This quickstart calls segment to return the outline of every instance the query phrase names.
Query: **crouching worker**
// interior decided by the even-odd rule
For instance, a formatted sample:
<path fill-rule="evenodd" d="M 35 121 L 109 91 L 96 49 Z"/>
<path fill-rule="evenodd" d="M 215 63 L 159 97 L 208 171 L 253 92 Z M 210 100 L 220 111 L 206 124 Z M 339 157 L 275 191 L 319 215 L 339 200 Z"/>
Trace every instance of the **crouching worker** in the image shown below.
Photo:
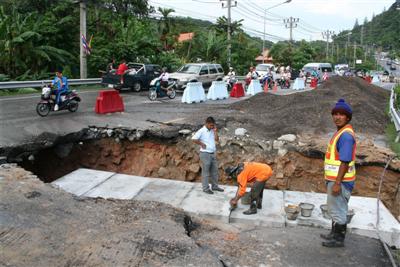
<path fill-rule="evenodd" d="M 258 209 L 262 209 L 262 204 L 263 192 L 265 185 L 266 181 L 272 176 L 272 170 L 270 166 L 266 164 L 262 163 L 252 162 L 243 162 L 245 163 L 240 163 L 236 166 L 232 167 L 227 167 L 225 170 L 226 175 L 234 180 L 236 180 L 238 185 L 238 190 L 235 197 L 230 200 L 231 207 L 236 207 L 239 200 L 241 198 L 245 195 L 246 191 L 246 187 L 248 183 L 252 183 L 250 194 L 250 206 L 249 210 L 242 212 L 246 215 L 256 214 Z"/>

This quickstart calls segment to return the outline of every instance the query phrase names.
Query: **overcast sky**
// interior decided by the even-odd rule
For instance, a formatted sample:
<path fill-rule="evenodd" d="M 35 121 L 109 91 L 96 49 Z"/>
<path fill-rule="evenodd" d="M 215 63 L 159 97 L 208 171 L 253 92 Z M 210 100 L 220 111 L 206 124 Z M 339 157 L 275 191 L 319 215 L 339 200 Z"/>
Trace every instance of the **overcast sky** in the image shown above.
<path fill-rule="evenodd" d="M 310 40 L 322 39 L 321 32 L 329 29 L 337 33 L 346 29 L 351 29 L 354 25 L 356 18 L 362 23 L 366 17 L 370 20 L 373 14 L 380 14 L 385 8 L 388 9 L 396 0 L 292 0 L 292 2 L 275 7 L 267 11 L 266 32 L 274 36 L 267 36 L 266 39 L 274 42 L 282 38 L 289 39 L 289 29 L 285 28 L 283 19 L 289 17 L 299 18 L 298 26 L 293 32 L 293 38 L 297 40 L 303 39 Z M 172 15 L 187 16 L 216 22 L 216 18 L 224 15 L 227 16 L 227 9 L 221 7 L 221 0 L 149 0 L 150 5 L 157 7 L 159 6 L 173 8 L 177 11 Z M 246 31 L 252 35 L 262 37 L 264 24 L 263 15 L 264 13 L 263 8 L 267 8 L 283 2 L 286 0 L 237 0 L 237 7 L 232 7 L 232 20 L 245 19 L 242 23 Z"/>

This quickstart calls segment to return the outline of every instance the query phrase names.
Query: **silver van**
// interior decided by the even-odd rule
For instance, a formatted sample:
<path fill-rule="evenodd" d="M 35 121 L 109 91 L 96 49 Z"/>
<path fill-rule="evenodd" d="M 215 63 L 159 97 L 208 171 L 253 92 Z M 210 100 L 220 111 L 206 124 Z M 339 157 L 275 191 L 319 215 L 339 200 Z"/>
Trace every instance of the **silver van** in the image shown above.
<path fill-rule="evenodd" d="M 318 73 L 319 79 L 322 79 L 322 77 L 325 71 L 327 72 L 329 77 L 334 76 L 335 74 L 333 70 L 332 65 L 329 63 L 309 63 L 305 65 L 304 64 L 303 70 L 307 77 L 307 82 L 310 82 L 311 78 L 311 75 L 314 69 L 316 68 Z"/>
<path fill-rule="evenodd" d="M 206 63 L 189 63 L 182 66 L 179 70 L 175 72 L 170 74 L 170 79 L 176 80 L 177 84 L 178 90 L 182 90 L 186 88 L 187 83 L 192 80 L 196 80 L 203 83 L 203 86 L 208 86 L 214 81 L 218 79 L 222 79 L 224 75 L 223 69 L 220 64 Z"/>

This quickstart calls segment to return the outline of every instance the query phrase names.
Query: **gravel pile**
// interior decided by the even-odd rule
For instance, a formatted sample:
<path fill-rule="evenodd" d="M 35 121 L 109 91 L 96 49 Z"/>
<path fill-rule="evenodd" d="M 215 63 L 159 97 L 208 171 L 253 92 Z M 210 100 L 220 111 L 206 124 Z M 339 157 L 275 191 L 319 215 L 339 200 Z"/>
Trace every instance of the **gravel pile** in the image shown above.
<path fill-rule="evenodd" d="M 238 120 L 257 131 L 262 131 L 265 135 L 272 136 L 277 136 L 288 133 L 298 134 L 308 132 L 319 134 L 335 131 L 330 112 L 332 108 L 339 98 L 343 98 L 353 107 L 353 118 L 351 122 L 357 133 L 378 134 L 383 134 L 389 119 L 385 113 L 390 93 L 376 86 L 367 83 L 363 80 L 359 78 L 345 77 L 333 77 L 315 90 L 283 96 L 268 94 L 259 94 L 246 100 L 232 104 L 230 108 L 238 110 L 240 115 L 235 119 L 234 117 L 230 118 L 231 121 Z"/>

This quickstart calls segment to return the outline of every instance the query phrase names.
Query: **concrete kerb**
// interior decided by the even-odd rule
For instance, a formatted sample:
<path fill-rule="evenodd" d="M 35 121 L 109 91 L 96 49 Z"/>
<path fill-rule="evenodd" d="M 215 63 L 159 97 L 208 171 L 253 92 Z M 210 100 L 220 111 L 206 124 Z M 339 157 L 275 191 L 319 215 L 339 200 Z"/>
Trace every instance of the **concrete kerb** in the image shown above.
<path fill-rule="evenodd" d="M 130 199 L 157 201 L 169 204 L 182 209 L 191 214 L 221 221 L 228 222 L 229 212 L 229 199 L 233 197 L 237 190 L 237 186 L 223 186 L 226 192 L 216 192 L 212 195 L 205 194 L 202 190 L 200 183 L 193 183 L 155 178 L 151 178 L 119 174 L 108 172 L 85 169 L 79 169 L 55 181 L 52 184 L 78 196 Z M 239 203 L 238 207 L 231 215 L 231 222 L 274 227 L 286 227 L 307 226 L 330 229 L 331 221 L 323 218 L 319 205 L 326 203 L 326 194 L 310 192 L 304 192 L 269 190 L 264 190 L 263 209 L 258 211 L 257 215 L 243 215 L 243 211 L 249 208 Z M 377 238 L 375 225 L 376 221 L 376 198 L 371 198 L 352 196 L 349 203 L 349 208 L 354 210 L 355 214 L 351 222 L 348 226 L 349 232 L 373 238 Z M 384 241 L 390 246 L 400 247 L 400 225 L 386 207 L 381 202 L 380 209 L 380 234 Z M 289 204 L 297 205 L 303 202 L 315 204 L 311 217 L 303 217 L 300 213 L 296 221 L 287 220 L 284 210 L 285 206 Z"/>

